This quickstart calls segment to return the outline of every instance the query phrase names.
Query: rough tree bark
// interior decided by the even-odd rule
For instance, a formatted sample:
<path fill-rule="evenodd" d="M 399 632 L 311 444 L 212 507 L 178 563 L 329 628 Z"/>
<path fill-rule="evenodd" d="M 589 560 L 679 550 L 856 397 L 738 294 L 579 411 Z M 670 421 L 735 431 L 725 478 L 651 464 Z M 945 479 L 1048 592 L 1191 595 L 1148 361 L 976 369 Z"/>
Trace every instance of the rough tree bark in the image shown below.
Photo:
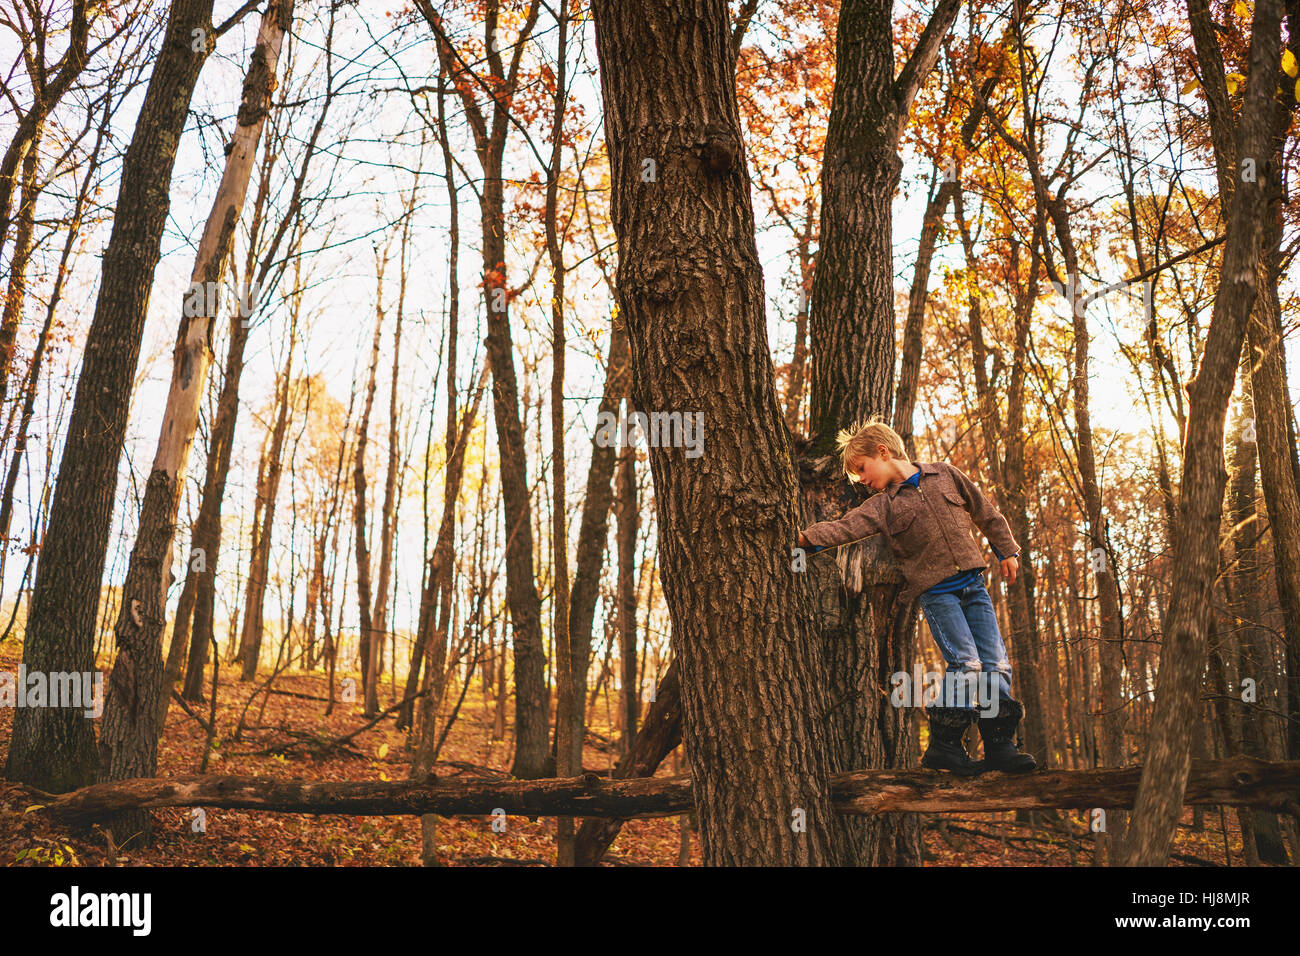
<path fill-rule="evenodd" d="M 115 216 L 109 243 L 103 257 L 102 276 L 95 314 L 88 336 L 41 552 L 24 640 L 23 663 L 29 671 L 89 671 L 94 669 L 94 632 L 117 483 L 117 476 L 146 312 L 170 201 L 169 189 L 175 157 L 197 77 L 213 45 L 212 0 L 176 0 L 169 12 L 167 28 L 124 161 L 119 196 L 130 197 L 129 215 Z M 48 790 L 63 791 L 91 781 L 98 771 L 94 729 L 79 708 L 19 708 L 15 713 L 6 776 Z M 192 46 L 196 30 L 206 41 L 197 52 Z"/>
<path fill-rule="evenodd" d="M 828 469 L 838 430 L 873 414 L 888 414 L 894 401 L 895 330 L 891 204 L 902 170 L 897 147 L 913 101 L 938 57 L 941 42 L 956 18 L 961 0 L 941 0 L 912 53 L 896 76 L 891 2 L 848 0 L 841 5 L 836 44 L 836 79 L 827 131 L 822 179 L 820 243 L 812 286 L 810 321 L 812 380 L 810 443 L 800 463 L 805 523 L 839 517 L 859 500 L 840 470 Z M 832 770 L 863 766 L 899 766 L 915 758 L 916 729 L 905 710 L 891 707 L 873 686 L 895 671 L 910 671 L 914 653 L 915 608 L 898 605 L 902 579 L 881 577 L 858 590 L 840 589 L 829 561 L 814 561 L 810 569 L 817 592 L 826 598 L 819 609 L 832 709 L 828 731 L 832 741 Z M 920 830 L 915 818 L 884 821 L 841 821 L 852 854 L 845 862 L 872 864 L 920 864 Z"/>
<path fill-rule="evenodd" d="M 1226 480 L 1223 446 L 1225 416 L 1246 327 L 1255 300 L 1260 231 L 1272 179 L 1282 172 L 1272 166 L 1271 139 L 1276 66 L 1280 56 L 1280 0 L 1258 0 L 1254 10 L 1246 92 L 1240 118 L 1237 157 L 1258 158 L 1256 177 L 1235 183 L 1227 222 L 1220 280 L 1198 375 L 1188 384 L 1189 410 L 1178 511 L 1178 533 L 1172 565 L 1180 570 L 1173 584 L 1160 659 L 1154 713 L 1147 741 L 1147 755 L 1122 862 L 1128 865 L 1161 865 L 1167 860 L 1184 801 L 1190 758 L 1189 730 L 1198 726 L 1198 696 L 1205 661 L 1210 598 L 1218 565 L 1218 541 Z"/>
<path fill-rule="evenodd" d="M 644 9 L 604 0 L 593 7 L 613 185 L 611 207 L 619 248 L 618 288 L 631 339 L 634 406 L 654 416 L 691 415 L 702 434 L 715 435 L 705 453 L 687 458 L 684 437 L 648 444 L 656 495 L 661 571 L 673 626 L 673 651 L 681 673 L 685 737 L 707 864 L 833 864 L 841 860 L 841 841 L 831 819 L 824 723 L 826 703 L 821 656 L 810 621 L 807 587 L 788 565 L 798 514 L 790 445 L 777 402 L 763 313 L 762 275 L 756 252 L 749 180 L 738 117 L 726 2 L 675 0 Z"/>
<path fill-rule="evenodd" d="M 156 769 L 158 740 L 164 711 L 159 704 L 159 695 L 170 690 L 163 683 L 162 641 L 176 522 L 188 460 L 197 426 L 211 355 L 209 343 L 217 311 L 216 291 L 222 283 L 276 81 L 280 48 L 292 18 L 293 0 L 275 0 L 265 10 L 244 82 L 239 110 L 221 181 L 199 244 L 176 343 L 171 385 L 139 520 L 137 536 L 123 586 L 120 614 L 115 626 L 116 659 L 109 678 L 99 742 L 101 781 L 153 775 Z M 119 843 L 140 830 L 148 837 L 148 815 L 127 813 L 110 824 Z"/>

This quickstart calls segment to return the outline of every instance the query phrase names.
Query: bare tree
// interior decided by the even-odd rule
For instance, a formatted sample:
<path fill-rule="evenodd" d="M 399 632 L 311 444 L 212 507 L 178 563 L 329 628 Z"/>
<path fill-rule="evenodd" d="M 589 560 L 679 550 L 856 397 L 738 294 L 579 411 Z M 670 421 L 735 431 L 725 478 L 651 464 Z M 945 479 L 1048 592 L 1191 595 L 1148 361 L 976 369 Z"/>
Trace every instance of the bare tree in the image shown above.
<path fill-rule="evenodd" d="M 1122 861 L 1125 865 L 1159 865 L 1166 861 L 1182 809 L 1190 763 L 1189 730 L 1197 726 L 1198 692 L 1206 657 L 1206 632 L 1210 598 L 1218 565 L 1218 540 L 1226 476 L 1223 448 L 1225 416 L 1246 327 L 1256 296 L 1260 230 L 1271 181 L 1282 172 L 1272 165 L 1274 67 L 1280 56 L 1281 0 L 1257 0 L 1253 16 L 1249 72 L 1237 136 L 1237 157 L 1259 159 L 1259 176 L 1234 184 L 1219 284 L 1199 372 L 1188 386 L 1189 409 L 1174 565 L 1177 569 L 1162 646 L 1153 722 L 1147 740 L 1147 752 Z"/>
<path fill-rule="evenodd" d="M 115 629 L 117 655 L 109 680 L 99 743 L 101 781 L 154 775 L 162 712 L 158 697 L 170 689 L 163 682 L 162 642 L 176 522 L 190 450 L 197 427 L 211 356 L 210 337 L 217 310 L 216 291 L 223 278 L 275 85 L 280 48 L 292 21 L 293 0 L 276 0 L 264 12 L 244 82 L 240 106 L 220 185 L 200 240 L 177 338 L 171 384 L 123 591 L 121 611 Z M 147 815 L 125 815 L 112 824 L 119 844 L 142 827 L 148 833 Z"/>
<path fill-rule="evenodd" d="M 211 25 L 212 0 L 176 0 L 169 12 L 168 24 L 124 163 L 119 195 L 133 199 L 114 220 L 112 234 L 103 258 L 102 279 L 55 486 L 25 633 L 24 664 L 30 671 L 91 671 L 94 666 L 94 630 L 134 374 L 140 351 L 144 319 L 170 202 L 169 187 L 173 165 L 197 77 L 218 36 L 243 15 L 242 11 L 216 31 Z M 48 791 L 62 791 L 92 781 L 98 769 L 93 727 L 77 708 L 25 708 L 17 711 L 5 775 Z"/>

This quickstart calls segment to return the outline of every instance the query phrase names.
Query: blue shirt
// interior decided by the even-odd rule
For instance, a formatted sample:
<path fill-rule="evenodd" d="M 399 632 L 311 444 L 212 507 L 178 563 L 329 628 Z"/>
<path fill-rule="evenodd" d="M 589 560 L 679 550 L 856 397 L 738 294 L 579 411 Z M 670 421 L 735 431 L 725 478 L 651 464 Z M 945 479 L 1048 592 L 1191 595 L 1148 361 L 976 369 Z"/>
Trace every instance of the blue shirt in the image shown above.
<path fill-rule="evenodd" d="M 970 569 L 956 573 L 933 586 L 926 592 L 930 594 L 941 594 L 955 592 L 977 582 L 983 583 L 983 569 Z M 913 475 L 903 481 L 919 489 L 920 470 L 918 469 Z M 1000 560 L 1004 557 L 990 542 L 990 546 Z"/>

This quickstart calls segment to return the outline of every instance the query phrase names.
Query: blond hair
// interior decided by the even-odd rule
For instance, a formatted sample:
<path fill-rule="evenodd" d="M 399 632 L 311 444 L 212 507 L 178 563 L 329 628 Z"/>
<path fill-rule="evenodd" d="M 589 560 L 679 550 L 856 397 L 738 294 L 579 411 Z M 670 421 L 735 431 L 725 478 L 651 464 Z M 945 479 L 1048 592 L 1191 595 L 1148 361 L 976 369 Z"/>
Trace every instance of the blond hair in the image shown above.
<path fill-rule="evenodd" d="M 880 416 L 874 416 L 866 421 L 838 431 L 836 443 L 841 454 L 842 464 L 850 481 L 857 482 L 858 478 L 850 466 L 852 462 L 863 457 L 876 458 L 878 445 L 884 445 L 890 452 L 893 457 L 905 461 L 909 460 L 900 436 Z"/>

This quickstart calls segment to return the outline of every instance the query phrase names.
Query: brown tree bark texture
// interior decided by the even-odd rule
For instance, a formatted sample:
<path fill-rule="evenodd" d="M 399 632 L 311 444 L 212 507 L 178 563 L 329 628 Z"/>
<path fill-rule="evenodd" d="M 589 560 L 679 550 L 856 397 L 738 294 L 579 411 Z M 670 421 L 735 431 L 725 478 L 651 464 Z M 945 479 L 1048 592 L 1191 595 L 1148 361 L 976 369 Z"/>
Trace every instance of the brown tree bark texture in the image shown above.
<path fill-rule="evenodd" d="M 129 215 L 115 216 L 110 241 L 104 254 L 100 290 L 86 345 L 39 561 L 25 637 L 23 662 L 29 671 L 88 671 L 94 669 L 94 631 L 117 484 L 117 477 L 147 307 L 169 207 L 171 174 L 193 90 L 209 48 L 193 50 L 193 31 L 211 32 L 212 0 L 177 0 L 169 11 L 167 28 L 124 162 L 119 196 L 130 197 Z M 78 708 L 23 708 L 16 712 L 5 776 L 53 790 L 71 789 L 94 778 L 98 768 L 94 729 Z"/>
<path fill-rule="evenodd" d="M 805 582 L 789 566 L 798 515 L 790 445 L 778 405 L 765 326 L 763 289 L 737 105 L 726 2 L 676 0 L 645 8 L 604 0 L 593 5 L 612 177 L 612 215 L 619 246 L 618 289 L 631 340 L 634 406 L 649 414 L 699 415 L 705 449 L 695 458 L 680 447 L 649 447 L 658 514 L 660 565 L 673 627 L 673 652 L 680 669 L 686 745 L 700 817 L 704 858 L 710 865 L 827 864 L 840 860 L 828 794 L 823 669 L 811 622 Z"/>

